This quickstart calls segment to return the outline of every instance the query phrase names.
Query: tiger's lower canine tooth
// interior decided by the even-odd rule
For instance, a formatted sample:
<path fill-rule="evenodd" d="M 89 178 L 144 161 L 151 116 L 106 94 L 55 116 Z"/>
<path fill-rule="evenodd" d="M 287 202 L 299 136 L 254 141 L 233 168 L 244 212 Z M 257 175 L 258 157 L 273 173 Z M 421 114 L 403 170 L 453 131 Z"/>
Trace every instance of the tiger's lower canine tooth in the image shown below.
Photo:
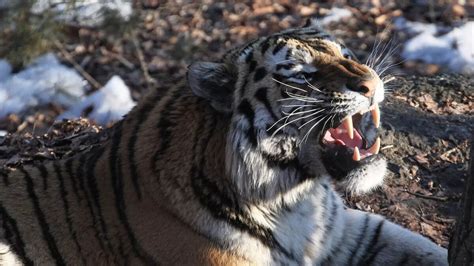
<path fill-rule="evenodd" d="M 376 128 L 378 128 L 380 125 L 380 110 L 378 104 L 376 103 L 371 111 L 373 122 Z"/>
<path fill-rule="evenodd" d="M 361 158 L 359 150 L 357 146 L 353 148 L 355 149 L 354 150 L 352 158 L 355 161 L 360 161 Z"/>
<path fill-rule="evenodd" d="M 373 154 L 378 154 L 380 149 L 381 144 L 380 137 L 378 137 L 375 142 L 367 151 Z"/>
<path fill-rule="evenodd" d="M 350 139 L 353 139 L 354 135 L 353 134 L 353 126 L 352 117 L 350 116 L 344 120 L 343 123 L 343 127 L 346 129 Z"/>

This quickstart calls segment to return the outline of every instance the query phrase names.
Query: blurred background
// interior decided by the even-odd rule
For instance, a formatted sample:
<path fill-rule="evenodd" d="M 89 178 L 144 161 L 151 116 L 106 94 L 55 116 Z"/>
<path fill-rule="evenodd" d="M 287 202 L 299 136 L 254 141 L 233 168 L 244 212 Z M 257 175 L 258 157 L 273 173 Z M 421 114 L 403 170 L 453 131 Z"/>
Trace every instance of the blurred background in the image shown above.
<path fill-rule="evenodd" d="M 182 79 L 188 65 L 195 60 L 216 60 L 226 50 L 260 36 L 267 35 L 286 28 L 302 26 L 307 18 L 317 18 L 326 29 L 344 41 L 363 62 L 375 48 L 395 76 L 415 74 L 432 75 L 447 72 L 474 75 L 474 22 L 470 22 L 474 16 L 474 1 L 419 0 L 415 1 L 291 1 L 218 1 L 106 0 L 0 0 L 0 134 L 35 129 L 35 133 L 44 133 L 56 118 L 89 117 L 100 125 L 107 125 L 123 116 L 147 90 L 171 86 Z M 458 108 L 471 108 L 474 106 L 463 106 Z"/>
<path fill-rule="evenodd" d="M 317 18 L 328 31 L 345 42 L 363 63 L 374 50 L 384 62 L 383 69 L 395 77 L 395 84 L 390 86 L 389 103 L 421 114 L 429 119 L 436 117 L 452 122 L 458 132 L 465 130 L 469 132 L 474 112 L 474 95 L 471 81 L 474 74 L 474 0 L 356 1 L 305 1 L 283 0 L 232 1 L 94 0 L 0 0 L 0 166 L 9 167 L 35 160 L 47 160 L 70 156 L 107 139 L 107 131 L 102 131 L 125 115 L 147 91 L 164 89 L 182 81 L 188 65 L 195 60 L 216 60 L 227 50 L 259 36 L 264 36 L 287 28 L 302 26 L 308 18 Z M 355 208 L 381 213 L 402 224 L 429 237 L 446 247 L 466 172 L 468 142 L 457 133 L 434 139 L 411 132 L 402 132 L 383 119 L 385 133 L 384 152 L 393 162 L 389 186 L 369 197 L 347 198 L 347 203 Z M 418 91 L 409 86 L 397 86 L 397 81 L 414 75 L 420 83 L 430 81 L 440 85 L 434 89 L 428 88 Z"/>

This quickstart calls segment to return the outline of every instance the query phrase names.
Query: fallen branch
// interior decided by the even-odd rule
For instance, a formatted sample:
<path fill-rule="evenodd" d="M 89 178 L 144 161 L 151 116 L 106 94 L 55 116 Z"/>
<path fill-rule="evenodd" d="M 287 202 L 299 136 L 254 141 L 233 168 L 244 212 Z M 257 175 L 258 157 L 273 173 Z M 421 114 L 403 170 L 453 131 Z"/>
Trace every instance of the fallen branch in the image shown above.
<path fill-rule="evenodd" d="M 420 193 L 408 191 L 409 190 L 402 190 L 407 193 L 415 196 L 418 197 L 432 200 L 443 201 L 447 201 L 451 199 L 448 197 L 441 197 L 426 195 Z"/>
<path fill-rule="evenodd" d="M 146 62 L 145 62 L 143 53 L 140 47 L 140 45 L 135 34 L 133 34 L 132 38 L 131 38 L 136 51 L 136 54 L 140 64 L 141 69 L 148 86 L 155 84 L 156 84 L 156 80 L 154 79 L 150 76 Z"/>
<path fill-rule="evenodd" d="M 58 48 L 63 55 L 66 60 L 80 73 L 82 77 L 88 81 L 94 88 L 98 90 L 103 86 L 96 80 L 79 65 L 73 58 L 73 57 L 64 47 L 59 41 L 54 41 L 55 46 Z"/>
<path fill-rule="evenodd" d="M 120 54 L 108 51 L 106 48 L 102 47 L 101 46 L 100 51 L 105 55 L 107 55 L 112 57 L 119 61 L 121 63 L 130 70 L 131 70 L 135 69 L 135 65 L 121 55 Z"/>

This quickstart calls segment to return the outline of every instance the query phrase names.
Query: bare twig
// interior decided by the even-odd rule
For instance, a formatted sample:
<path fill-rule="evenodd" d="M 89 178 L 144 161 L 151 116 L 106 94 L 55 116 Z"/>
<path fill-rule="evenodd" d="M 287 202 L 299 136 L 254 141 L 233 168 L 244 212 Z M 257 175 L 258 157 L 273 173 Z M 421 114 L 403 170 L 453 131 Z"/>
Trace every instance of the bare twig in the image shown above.
<path fill-rule="evenodd" d="M 130 70 L 133 70 L 135 67 L 135 65 L 121 55 L 120 54 L 109 51 L 105 48 L 104 47 L 100 47 L 102 48 L 100 49 L 103 54 L 106 55 L 110 56 L 118 60 L 119 61 L 126 67 Z"/>
<path fill-rule="evenodd" d="M 54 41 L 54 45 L 58 48 L 65 58 L 81 75 L 85 79 L 96 89 L 99 89 L 103 86 L 88 73 L 74 60 L 72 56 L 64 47 L 59 41 Z"/>
<path fill-rule="evenodd" d="M 402 190 L 405 192 L 409 194 L 413 195 L 417 197 L 433 200 L 440 201 L 447 201 L 451 199 L 448 197 L 441 197 L 426 195 L 420 193 L 408 191 L 409 190 Z"/>
<path fill-rule="evenodd" d="M 380 149 L 382 151 L 383 150 L 390 149 L 394 147 L 394 145 L 387 145 L 385 146 Z"/>
<path fill-rule="evenodd" d="M 149 86 L 155 84 L 156 84 L 156 80 L 151 77 L 149 73 L 147 65 L 144 59 L 144 56 L 137 38 L 135 34 L 133 34 L 131 39 L 135 48 L 137 57 L 140 63 L 140 66 L 143 73 L 144 77 L 146 81 Z"/>

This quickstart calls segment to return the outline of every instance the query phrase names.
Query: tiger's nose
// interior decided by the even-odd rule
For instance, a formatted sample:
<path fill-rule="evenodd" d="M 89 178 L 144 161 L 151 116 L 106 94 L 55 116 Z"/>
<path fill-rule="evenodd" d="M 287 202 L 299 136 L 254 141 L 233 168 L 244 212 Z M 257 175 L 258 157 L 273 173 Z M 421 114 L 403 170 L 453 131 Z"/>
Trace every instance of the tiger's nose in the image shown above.
<path fill-rule="evenodd" d="M 363 80 L 354 84 L 347 84 L 347 88 L 351 89 L 350 90 L 358 92 L 369 98 L 373 97 L 374 96 L 377 85 L 378 80 L 376 78 L 372 78 L 367 80 Z"/>

